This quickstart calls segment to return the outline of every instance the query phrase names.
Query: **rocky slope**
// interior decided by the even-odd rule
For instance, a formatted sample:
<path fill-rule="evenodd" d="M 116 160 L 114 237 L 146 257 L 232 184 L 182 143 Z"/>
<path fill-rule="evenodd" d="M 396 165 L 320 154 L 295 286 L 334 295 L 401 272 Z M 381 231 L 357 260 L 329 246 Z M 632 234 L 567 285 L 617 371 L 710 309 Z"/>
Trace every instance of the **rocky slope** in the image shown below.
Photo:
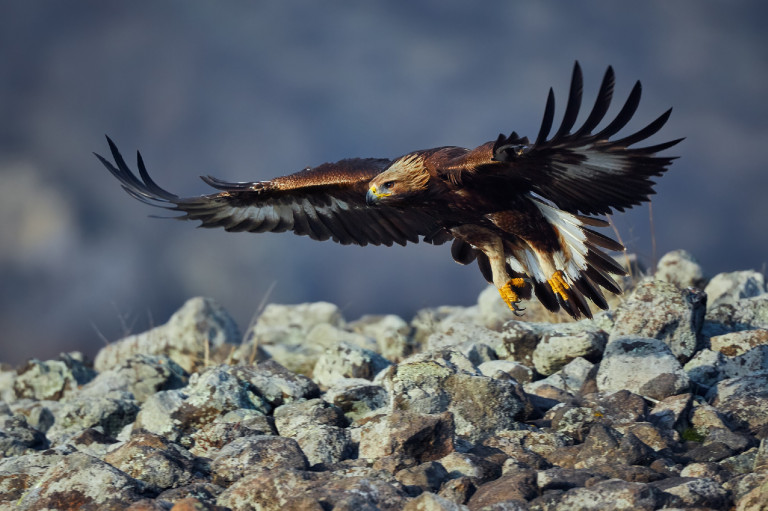
<path fill-rule="evenodd" d="M 0 372 L 0 509 L 49 509 L 418 510 L 703 509 L 768 510 L 768 299 L 762 274 L 750 271 L 720 274 L 708 281 L 688 253 L 667 253 L 653 278 L 635 279 L 624 297 L 594 319 L 569 323 L 532 305 L 524 318 L 512 318 L 492 288 L 480 296 L 477 307 L 423 310 L 409 323 L 396 316 L 365 317 L 348 323 L 334 304 L 269 305 L 243 337 L 225 310 L 206 298 L 191 299 L 164 325 L 106 346 L 90 366 L 76 352 Z"/>

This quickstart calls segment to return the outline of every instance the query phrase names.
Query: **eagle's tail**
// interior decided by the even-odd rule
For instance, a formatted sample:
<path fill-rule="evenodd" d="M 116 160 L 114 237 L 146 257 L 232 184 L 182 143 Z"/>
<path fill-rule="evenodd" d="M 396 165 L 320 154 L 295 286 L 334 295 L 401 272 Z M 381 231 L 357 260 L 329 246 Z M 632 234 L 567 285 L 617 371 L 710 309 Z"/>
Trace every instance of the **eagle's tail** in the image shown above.
<path fill-rule="evenodd" d="M 517 257 L 521 264 L 523 270 L 533 278 L 533 289 L 536 296 L 547 309 L 554 312 L 561 308 L 575 319 L 592 316 L 587 299 L 601 309 L 607 309 L 608 305 L 601 288 L 615 294 L 621 294 L 621 289 L 611 275 L 623 276 L 627 273 L 622 266 L 603 250 L 624 251 L 623 245 L 608 237 L 595 231 L 589 227 L 604 227 L 609 224 L 601 219 L 579 215 L 563 211 L 542 201 L 535 200 L 535 204 L 557 233 L 560 241 L 560 250 L 550 253 L 540 253 L 526 246 L 521 257 Z"/>

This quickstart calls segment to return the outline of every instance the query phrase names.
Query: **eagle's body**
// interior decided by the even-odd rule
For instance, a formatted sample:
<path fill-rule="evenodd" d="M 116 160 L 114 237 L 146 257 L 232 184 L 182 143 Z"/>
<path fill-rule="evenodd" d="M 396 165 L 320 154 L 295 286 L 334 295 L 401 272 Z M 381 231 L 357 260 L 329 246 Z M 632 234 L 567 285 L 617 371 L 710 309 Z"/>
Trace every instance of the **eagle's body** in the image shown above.
<path fill-rule="evenodd" d="M 603 118 L 611 101 L 614 77 L 611 67 L 606 73 L 593 109 L 581 127 L 572 131 L 581 104 L 582 76 L 578 63 L 574 70 L 566 113 L 555 135 L 548 139 L 554 112 L 554 98 L 551 88 L 541 128 L 534 143 L 513 133 L 470 150 L 451 146 L 413 152 L 396 159 L 348 159 L 326 164 L 264 182 L 227 183 L 208 176 L 202 179 L 222 192 L 193 198 L 180 198 L 159 187 L 150 179 L 139 154 L 138 161 L 140 178 L 132 173 L 110 139 L 116 166 L 99 156 L 103 164 L 118 178 L 129 193 L 140 200 L 186 213 L 181 219 L 201 220 L 203 227 L 222 227 L 229 231 L 280 232 L 289 230 L 319 240 L 331 239 L 342 244 L 374 245 L 424 241 L 437 244 L 452 240 L 452 257 L 463 265 L 476 260 L 485 278 L 496 286 L 505 302 L 517 312 L 519 300 L 530 298 L 532 292 L 550 311 L 562 308 L 575 318 L 591 315 L 586 298 L 602 309 L 608 308 L 600 287 L 617 294 L 621 291 L 610 275 L 622 275 L 625 270 L 601 249 L 623 250 L 620 244 L 590 228 L 608 225 L 606 221 L 585 215 L 601 215 L 642 203 L 653 193 L 651 177 L 663 174 L 673 158 L 654 155 L 680 140 L 643 148 L 628 148 L 656 133 L 669 118 L 670 110 L 642 130 L 618 140 L 609 141 L 633 116 L 641 95 L 638 81 L 617 117 L 598 133 L 592 133 Z"/>

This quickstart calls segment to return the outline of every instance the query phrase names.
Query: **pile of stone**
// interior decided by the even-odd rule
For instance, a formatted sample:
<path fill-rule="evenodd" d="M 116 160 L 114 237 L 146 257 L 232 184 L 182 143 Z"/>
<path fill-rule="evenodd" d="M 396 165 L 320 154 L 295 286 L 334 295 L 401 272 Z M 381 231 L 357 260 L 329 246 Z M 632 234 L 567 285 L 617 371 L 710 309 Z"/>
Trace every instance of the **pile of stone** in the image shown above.
<path fill-rule="evenodd" d="M 482 294 L 476 307 L 444 307 L 422 311 L 409 323 L 396 316 L 369 316 L 348 323 L 334 304 L 269 305 L 243 337 L 224 309 L 207 299 L 191 299 L 164 325 L 104 347 L 91 365 L 75 352 L 0 372 L 0 509 L 269 510 L 530 510 L 695 508 L 752 510 L 767 509 L 768 489 L 768 301 L 762 274 L 750 271 L 721 274 L 707 281 L 691 256 L 677 251 L 664 257 L 653 277 L 633 277 L 631 290 L 610 310 L 578 322 L 551 323 L 552 316 L 532 305 L 524 318 L 511 317 L 493 288 Z"/>

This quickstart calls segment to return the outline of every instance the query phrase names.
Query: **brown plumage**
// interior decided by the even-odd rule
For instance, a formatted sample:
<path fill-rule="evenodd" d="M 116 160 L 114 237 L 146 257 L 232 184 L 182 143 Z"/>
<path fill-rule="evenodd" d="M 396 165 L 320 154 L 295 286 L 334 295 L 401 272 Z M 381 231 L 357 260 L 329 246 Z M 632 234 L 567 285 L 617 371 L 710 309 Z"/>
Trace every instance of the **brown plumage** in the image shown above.
<path fill-rule="evenodd" d="M 578 129 L 573 129 L 581 105 L 582 75 L 578 62 L 574 68 L 564 119 L 554 135 L 548 139 L 554 116 L 554 95 L 550 88 L 542 124 L 534 143 L 514 132 L 471 150 L 452 146 L 416 151 L 396 159 L 348 159 L 322 165 L 268 181 L 228 183 L 209 176 L 202 179 L 220 193 L 182 199 L 158 186 L 149 176 L 139 153 L 138 176 L 131 172 L 113 142 L 108 138 L 114 164 L 96 155 L 132 196 L 146 203 L 185 213 L 179 219 L 199 220 L 202 227 L 222 227 L 228 231 L 279 232 L 289 231 L 318 240 L 332 239 L 342 244 L 375 245 L 424 241 L 437 244 L 452 240 L 451 252 L 456 261 L 466 265 L 476 260 L 484 277 L 495 285 L 508 306 L 517 312 L 519 302 L 534 294 L 551 311 L 562 309 L 575 318 L 592 316 L 587 300 L 604 309 L 608 306 L 600 288 L 619 294 L 620 289 L 610 275 L 624 275 L 624 270 L 604 250 L 624 250 L 622 245 L 590 228 L 607 226 L 606 221 L 588 216 L 620 211 L 648 200 L 653 191 L 653 177 L 662 175 L 674 158 L 655 155 L 681 139 L 642 148 L 629 148 L 657 132 L 668 119 L 671 109 L 641 130 L 617 140 L 610 140 L 633 116 L 642 92 L 638 81 L 616 118 L 600 131 L 592 133 L 604 117 L 613 96 L 614 72 L 609 66 L 590 114 Z"/>

